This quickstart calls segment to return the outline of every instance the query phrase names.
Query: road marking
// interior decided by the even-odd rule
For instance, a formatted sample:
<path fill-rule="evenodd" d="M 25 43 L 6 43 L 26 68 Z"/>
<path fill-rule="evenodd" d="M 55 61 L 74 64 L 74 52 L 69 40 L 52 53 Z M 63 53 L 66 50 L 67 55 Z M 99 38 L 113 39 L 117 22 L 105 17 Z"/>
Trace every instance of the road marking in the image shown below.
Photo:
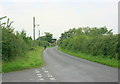
<path fill-rule="evenodd" d="M 40 73 L 40 71 L 36 69 L 35 71 L 36 73 Z"/>
<path fill-rule="evenodd" d="M 36 73 L 40 73 L 40 71 L 36 71 Z"/>
<path fill-rule="evenodd" d="M 40 80 L 44 80 L 44 78 L 40 78 L 42 79 L 38 79 Z"/>
<path fill-rule="evenodd" d="M 42 68 L 43 70 L 47 75 L 48 78 L 49 76 L 50 80 L 56 80 L 45 68 L 45 67 Z M 40 72 L 37 68 L 35 71 L 38 77 L 39 78 L 41 78 L 38 80 L 45 80 L 42 75 L 41 73 L 40 75 Z"/>
<path fill-rule="evenodd" d="M 54 77 L 49 73 L 47 73 L 48 78 L 49 77 Z"/>
<path fill-rule="evenodd" d="M 49 71 L 44 71 L 47 73 Z"/>
<path fill-rule="evenodd" d="M 54 77 L 52 75 L 48 75 L 48 77 Z"/>
<path fill-rule="evenodd" d="M 42 74 L 38 74 L 36 75 L 40 75 Z"/>
<path fill-rule="evenodd" d="M 55 80 L 55 78 L 50 78 L 50 80 Z"/>
<path fill-rule="evenodd" d="M 41 77 L 43 76 L 39 76 L 37 77 Z"/>

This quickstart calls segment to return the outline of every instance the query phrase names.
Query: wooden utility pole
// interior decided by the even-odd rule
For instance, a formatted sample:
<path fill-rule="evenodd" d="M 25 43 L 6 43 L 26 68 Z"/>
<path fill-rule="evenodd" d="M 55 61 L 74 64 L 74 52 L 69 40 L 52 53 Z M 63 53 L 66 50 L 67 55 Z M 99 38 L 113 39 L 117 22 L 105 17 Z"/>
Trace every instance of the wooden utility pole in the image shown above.
<path fill-rule="evenodd" d="M 35 17 L 33 17 L 33 38 L 35 41 Z"/>
<path fill-rule="evenodd" d="M 40 29 L 39 31 L 39 38 L 40 36 Z"/>
<path fill-rule="evenodd" d="M 39 31 L 39 41 L 40 39 L 40 29 Z"/>

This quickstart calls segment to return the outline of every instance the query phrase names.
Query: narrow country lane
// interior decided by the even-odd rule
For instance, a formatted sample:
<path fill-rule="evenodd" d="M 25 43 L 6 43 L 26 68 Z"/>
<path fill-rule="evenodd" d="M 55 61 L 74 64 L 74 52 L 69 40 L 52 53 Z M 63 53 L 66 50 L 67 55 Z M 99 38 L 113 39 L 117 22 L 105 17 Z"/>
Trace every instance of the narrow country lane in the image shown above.
<path fill-rule="evenodd" d="M 11 72 L 3 74 L 2 78 L 3 82 L 117 82 L 118 80 L 118 69 L 116 68 L 114 68 L 100 64 L 86 60 L 75 57 L 64 53 L 58 50 L 57 51 L 57 47 L 51 47 L 53 48 L 48 48 L 44 51 L 43 56 L 45 63 L 45 65 L 40 68 L 30 69 L 25 70 L 21 71 Z"/>

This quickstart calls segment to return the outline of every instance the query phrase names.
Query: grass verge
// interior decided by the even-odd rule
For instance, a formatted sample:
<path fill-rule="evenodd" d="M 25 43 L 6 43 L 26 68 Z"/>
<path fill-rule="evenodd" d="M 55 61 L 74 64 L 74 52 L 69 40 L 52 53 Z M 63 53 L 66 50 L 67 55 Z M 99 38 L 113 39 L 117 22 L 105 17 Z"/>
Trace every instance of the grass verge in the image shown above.
<path fill-rule="evenodd" d="M 63 52 L 71 55 L 74 56 L 88 60 L 99 63 L 113 67 L 115 67 L 120 68 L 120 65 L 117 64 L 120 63 L 120 60 L 119 60 L 112 58 L 113 59 L 108 58 L 104 58 L 100 56 L 91 56 L 93 55 L 86 54 L 79 52 L 74 52 L 69 50 L 63 49 L 59 47 L 58 46 L 58 50 L 62 51 Z"/>
<path fill-rule="evenodd" d="M 42 54 L 44 50 L 43 47 L 39 47 L 35 48 L 35 50 L 32 50 L 28 51 L 24 57 L 17 57 L 15 60 L 7 62 L 3 62 L 2 72 L 6 72 L 17 71 L 30 68 L 34 67 L 34 68 L 42 66 L 44 63 L 42 58 Z"/>

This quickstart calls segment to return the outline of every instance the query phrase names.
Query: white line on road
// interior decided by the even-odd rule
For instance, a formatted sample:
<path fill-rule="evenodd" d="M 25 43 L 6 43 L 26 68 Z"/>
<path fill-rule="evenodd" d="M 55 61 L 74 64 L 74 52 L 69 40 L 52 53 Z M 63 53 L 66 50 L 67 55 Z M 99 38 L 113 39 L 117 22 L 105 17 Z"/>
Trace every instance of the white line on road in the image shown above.
<path fill-rule="evenodd" d="M 41 78 L 43 76 L 37 76 Z"/>
<path fill-rule="evenodd" d="M 55 78 L 50 78 L 50 80 L 55 80 Z"/>
<path fill-rule="evenodd" d="M 40 73 L 40 71 L 36 71 L 36 73 Z"/>
<path fill-rule="evenodd" d="M 44 71 L 47 73 L 49 71 Z"/>
<path fill-rule="evenodd" d="M 40 75 L 42 74 L 38 74 L 36 75 Z"/>
<path fill-rule="evenodd" d="M 41 69 L 46 69 L 44 67 Z"/>
<path fill-rule="evenodd" d="M 45 73 L 46 73 L 48 78 L 51 80 L 56 80 L 45 68 L 44 66 L 43 68 L 42 68 Z M 41 78 L 38 80 L 44 80 L 43 75 L 42 77 L 42 73 L 41 75 L 40 72 L 37 68 L 35 71 L 38 77 L 39 78 Z"/>
<path fill-rule="evenodd" d="M 49 73 L 47 73 L 48 78 L 49 77 L 54 77 Z"/>
<path fill-rule="evenodd" d="M 50 80 L 57 80 L 44 68 L 42 68 L 47 75 L 48 78 L 50 78 Z"/>
<path fill-rule="evenodd" d="M 40 78 L 42 79 L 38 79 L 40 80 L 44 80 L 44 78 Z"/>
<path fill-rule="evenodd" d="M 54 77 L 52 75 L 48 75 L 48 77 Z"/>

